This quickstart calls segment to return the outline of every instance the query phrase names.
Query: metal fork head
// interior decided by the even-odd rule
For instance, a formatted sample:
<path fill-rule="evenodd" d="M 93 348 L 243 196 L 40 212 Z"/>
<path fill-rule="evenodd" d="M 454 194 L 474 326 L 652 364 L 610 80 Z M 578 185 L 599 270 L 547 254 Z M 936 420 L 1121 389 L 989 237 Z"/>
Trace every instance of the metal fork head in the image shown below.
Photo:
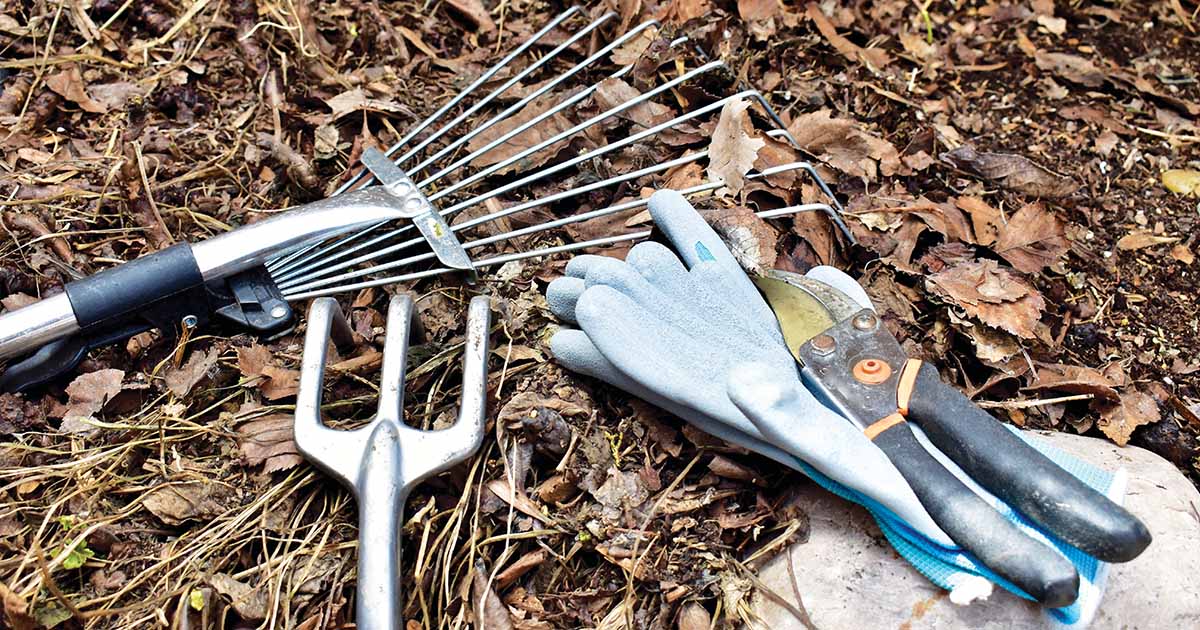
<path fill-rule="evenodd" d="M 464 350 L 462 395 L 458 420 L 453 426 L 439 431 L 422 431 L 405 425 L 403 412 L 404 380 L 413 321 L 413 301 L 408 295 L 397 295 L 389 302 L 379 401 L 375 417 L 364 426 L 350 431 L 335 430 L 325 426 L 321 419 L 322 389 L 330 340 L 343 349 L 350 344 L 350 327 L 334 298 L 317 298 L 310 305 L 297 399 L 295 437 L 298 447 L 306 457 L 352 489 L 359 491 L 360 463 L 364 457 L 367 437 L 386 424 L 404 443 L 403 484 L 411 486 L 460 462 L 476 450 L 482 441 L 486 391 L 486 361 L 490 315 L 488 298 L 480 296 L 471 301 L 468 311 L 466 340 Z"/>
<path fill-rule="evenodd" d="M 465 459 L 478 449 L 484 435 L 488 341 L 490 310 L 488 297 L 475 297 L 469 305 L 463 363 L 462 393 L 457 423 L 439 431 L 418 430 L 404 424 L 403 404 L 407 354 L 413 322 L 413 301 L 408 295 L 398 295 L 389 302 L 378 407 L 375 417 L 360 428 L 344 432 L 325 426 L 321 419 L 322 386 L 330 341 L 344 348 L 350 340 L 350 327 L 333 297 L 313 300 L 309 312 L 296 409 L 295 440 L 302 454 L 354 492 L 359 508 L 359 549 L 357 603 L 357 627 L 364 630 L 397 630 L 403 626 L 399 565 L 404 503 L 413 486 Z"/>

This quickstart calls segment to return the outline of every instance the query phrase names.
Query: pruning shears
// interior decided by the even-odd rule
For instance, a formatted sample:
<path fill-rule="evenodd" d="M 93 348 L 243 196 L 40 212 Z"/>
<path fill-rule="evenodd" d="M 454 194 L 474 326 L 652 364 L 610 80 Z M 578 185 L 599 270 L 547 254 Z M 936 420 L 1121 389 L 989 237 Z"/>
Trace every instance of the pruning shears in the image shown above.
<path fill-rule="evenodd" d="M 1104 562 L 1126 562 L 1140 554 L 1152 540 L 1147 527 L 1125 509 L 1070 475 L 940 378 L 935 366 L 908 356 L 877 315 L 832 286 L 806 276 L 775 270 L 754 280 L 777 317 L 789 350 L 800 364 L 803 382 L 816 396 L 860 428 L 891 460 L 935 522 L 958 544 L 986 566 L 1046 606 L 1061 607 L 1076 599 L 1080 578 L 1071 562 L 1052 548 L 1026 534 L 953 474 L 919 441 L 918 432 L 987 491 L 1054 536 Z"/>

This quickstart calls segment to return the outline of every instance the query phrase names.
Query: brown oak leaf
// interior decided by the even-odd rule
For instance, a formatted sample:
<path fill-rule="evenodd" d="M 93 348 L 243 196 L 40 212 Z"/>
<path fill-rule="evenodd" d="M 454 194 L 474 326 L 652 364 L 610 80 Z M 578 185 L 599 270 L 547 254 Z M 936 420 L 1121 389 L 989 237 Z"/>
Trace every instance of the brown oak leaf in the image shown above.
<path fill-rule="evenodd" d="M 818 157 L 833 167 L 849 175 L 875 181 L 880 173 L 886 177 L 904 172 L 904 168 L 897 150 L 890 142 L 862 130 L 856 122 L 849 119 L 833 118 L 830 109 L 822 109 L 795 118 L 788 128 L 799 144 L 804 150 Z"/>
<path fill-rule="evenodd" d="M 1066 237 L 1064 224 L 1053 211 L 1048 210 L 1042 203 L 1036 202 L 1026 205 L 1017 211 L 1000 230 L 998 239 L 992 247 L 994 251 L 1019 270 L 1028 273 L 1038 273 L 1045 267 L 1052 265 L 1071 247 Z"/>
<path fill-rule="evenodd" d="M 104 113 L 109 110 L 105 105 L 92 99 L 85 91 L 81 72 L 77 66 L 73 65 L 67 69 L 49 76 L 45 80 L 47 87 L 67 100 L 75 103 L 83 110 L 92 113 Z"/>
<path fill-rule="evenodd" d="M 168 370 L 165 376 L 165 383 L 169 391 L 179 397 L 186 396 L 200 382 L 210 375 L 212 371 L 216 366 L 220 353 L 220 349 L 215 347 L 206 352 L 194 351 L 182 366 Z"/>
<path fill-rule="evenodd" d="M 101 410 L 107 402 L 121 391 L 125 373 L 121 370 L 109 368 L 95 371 L 78 376 L 67 386 L 66 391 L 68 398 L 67 408 L 63 414 L 63 418 L 89 418 Z"/>
<path fill-rule="evenodd" d="M 754 165 L 759 151 L 766 143 L 753 128 L 748 112 L 750 101 L 743 99 L 727 102 L 722 109 L 709 149 L 709 160 L 708 173 L 710 180 L 722 182 L 735 194 L 743 188 L 745 182 L 744 176 Z"/>
<path fill-rule="evenodd" d="M 294 417 L 290 415 L 271 415 L 247 422 L 238 427 L 240 451 L 249 466 L 256 466 L 262 464 L 264 473 L 287 470 L 300 464 L 303 460 L 294 439 Z"/>
<path fill-rule="evenodd" d="M 1091 394 L 1097 399 L 1115 402 L 1119 400 L 1119 394 L 1115 388 L 1121 384 L 1115 381 L 1103 372 L 1089 367 L 1060 364 L 1042 364 L 1037 367 L 1035 380 L 1023 389 L 1027 391 L 1056 391 L 1071 394 Z"/>
<path fill-rule="evenodd" d="M 1119 403 L 1103 411 L 1097 425 L 1106 436 L 1119 446 L 1123 446 L 1127 444 L 1133 431 L 1139 426 L 1156 422 L 1161 419 L 1161 411 L 1155 398 L 1149 394 L 1139 391 L 1126 391 L 1121 394 Z"/>
<path fill-rule="evenodd" d="M 990 246 L 998 239 L 1003 221 L 1000 211 L 979 198 L 970 196 L 963 196 L 956 199 L 955 203 L 958 208 L 964 211 L 970 216 L 974 234 L 974 242 L 980 245 Z"/>
<path fill-rule="evenodd" d="M 226 510 L 230 492 L 226 487 L 215 482 L 204 480 L 165 484 L 150 491 L 143 500 L 143 506 L 167 525 L 178 525 L 188 520 L 213 518 Z"/>
<path fill-rule="evenodd" d="M 1078 184 L 1072 179 L 1052 172 L 1038 165 L 1024 156 L 1014 154 L 977 151 L 972 145 L 964 145 L 943 154 L 941 158 L 956 168 L 970 172 L 986 180 L 993 181 L 1004 187 L 1022 194 L 1046 198 L 1058 198 L 1068 196 L 1078 189 Z"/>
<path fill-rule="evenodd" d="M 1039 69 L 1049 71 L 1069 81 L 1092 88 L 1099 87 L 1105 82 L 1105 74 L 1088 59 L 1071 54 L 1042 51 L 1038 50 L 1034 56 L 1035 63 Z"/>
<path fill-rule="evenodd" d="M 273 364 L 271 352 L 267 347 L 256 344 L 250 346 L 237 349 L 237 361 L 239 369 L 246 379 L 263 378 L 258 385 L 263 396 L 269 400 L 278 400 L 295 394 L 298 387 L 299 377 L 299 371 L 284 368 Z"/>
<path fill-rule="evenodd" d="M 1037 290 L 1016 272 L 1006 267 L 1001 267 L 995 260 L 978 260 L 955 265 L 926 278 L 927 288 L 958 306 L 969 315 L 992 327 L 1007 331 L 1022 338 L 1036 338 L 1041 315 L 1045 307 L 1045 300 Z"/>

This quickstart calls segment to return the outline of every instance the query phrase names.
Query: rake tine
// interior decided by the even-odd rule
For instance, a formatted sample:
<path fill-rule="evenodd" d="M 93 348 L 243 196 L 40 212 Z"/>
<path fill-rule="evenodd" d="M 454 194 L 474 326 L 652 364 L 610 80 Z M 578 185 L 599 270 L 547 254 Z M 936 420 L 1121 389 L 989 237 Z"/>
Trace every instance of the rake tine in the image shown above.
<path fill-rule="evenodd" d="M 582 12 L 580 6 L 573 6 L 557 16 L 541 29 L 481 75 L 466 88 L 409 131 L 384 153 L 390 156 L 410 142 L 422 131 L 464 99 L 476 89 L 485 83 L 530 48 L 543 37 L 571 17 Z M 369 177 L 369 172 L 364 168 L 335 191 L 335 195 L 347 191 L 365 176 Z"/>
<path fill-rule="evenodd" d="M 575 242 L 567 244 L 528 251 L 502 255 L 476 260 L 474 265 L 478 268 L 497 266 L 510 262 L 544 257 L 596 247 L 601 247 L 648 238 L 652 234 L 650 229 L 630 233 Z M 455 271 L 444 267 L 440 267 L 381 278 L 329 288 L 300 291 L 283 291 L 288 300 L 302 300 L 350 291 L 387 285 L 443 275 Z M 828 214 L 835 211 L 827 204 L 802 204 L 785 208 L 755 212 L 761 218 L 769 218 L 809 211 L 820 211 Z M 473 244 L 465 244 L 468 248 Z"/>

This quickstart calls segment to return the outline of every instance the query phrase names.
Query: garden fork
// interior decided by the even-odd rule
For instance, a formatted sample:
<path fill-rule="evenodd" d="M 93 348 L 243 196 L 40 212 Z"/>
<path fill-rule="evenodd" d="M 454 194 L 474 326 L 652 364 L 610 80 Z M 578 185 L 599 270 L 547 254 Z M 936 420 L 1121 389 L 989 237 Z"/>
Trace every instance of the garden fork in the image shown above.
<path fill-rule="evenodd" d="M 305 457 L 353 491 L 359 508 L 359 549 L 356 617 L 359 630 L 398 630 L 403 624 L 399 566 L 404 504 L 413 486 L 469 457 L 481 444 L 484 432 L 488 341 L 490 314 L 488 298 L 478 296 L 470 302 L 463 362 L 462 393 L 457 423 L 440 431 L 420 431 L 404 424 L 403 410 L 404 382 L 413 314 L 412 298 L 398 294 L 389 303 L 377 415 L 365 426 L 347 432 L 326 427 L 321 420 L 322 385 L 330 339 L 341 348 L 349 345 L 351 330 L 334 298 L 318 298 L 310 306 L 296 409 L 295 441 Z"/>

